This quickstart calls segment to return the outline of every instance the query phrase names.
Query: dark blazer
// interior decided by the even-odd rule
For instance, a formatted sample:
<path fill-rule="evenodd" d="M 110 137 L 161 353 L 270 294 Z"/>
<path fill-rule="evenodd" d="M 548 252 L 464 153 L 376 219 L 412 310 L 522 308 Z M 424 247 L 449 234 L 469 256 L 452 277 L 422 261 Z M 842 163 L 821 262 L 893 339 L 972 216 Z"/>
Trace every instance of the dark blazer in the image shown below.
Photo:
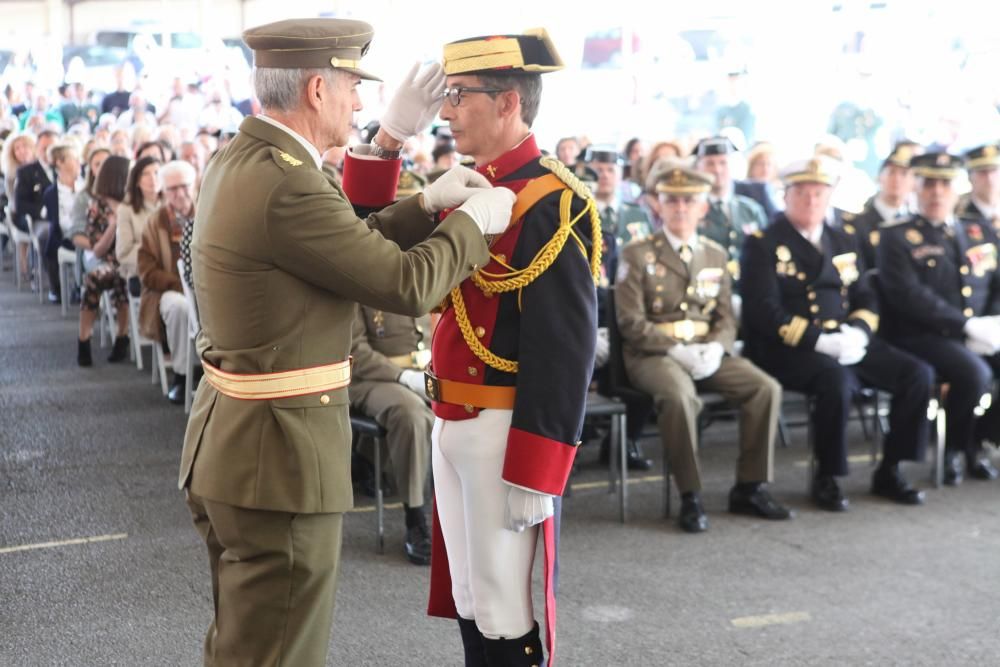
<path fill-rule="evenodd" d="M 15 179 L 14 210 L 13 223 L 23 231 L 29 231 L 24 217 L 29 214 L 33 221 L 40 219 L 43 206 L 43 194 L 46 188 L 52 184 L 48 173 L 39 161 L 35 161 L 24 165 L 17 170 Z"/>
<path fill-rule="evenodd" d="M 820 333 L 835 331 L 843 322 L 859 327 L 871 336 L 876 332 L 879 322 L 877 296 L 866 281 L 860 279 L 866 269 L 855 236 L 825 224 L 821 239 L 823 251 L 819 251 L 792 226 L 782 212 L 766 230 L 747 236 L 742 255 L 743 329 L 747 356 L 769 367 L 780 366 L 790 348 L 813 349 Z"/>
<path fill-rule="evenodd" d="M 43 193 L 43 205 L 47 212 L 47 218 L 50 223 L 50 231 L 44 253 L 47 258 L 55 259 L 60 246 L 71 250 L 76 249 L 71 240 L 64 238 L 60 224 L 58 184 L 50 184 Z"/>
<path fill-rule="evenodd" d="M 774 203 L 770 189 L 767 183 L 747 180 L 738 180 L 734 182 L 734 193 L 750 198 L 757 202 L 764 210 L 767 222 L 772 221 L 775 215 L 779 212 Z"/>

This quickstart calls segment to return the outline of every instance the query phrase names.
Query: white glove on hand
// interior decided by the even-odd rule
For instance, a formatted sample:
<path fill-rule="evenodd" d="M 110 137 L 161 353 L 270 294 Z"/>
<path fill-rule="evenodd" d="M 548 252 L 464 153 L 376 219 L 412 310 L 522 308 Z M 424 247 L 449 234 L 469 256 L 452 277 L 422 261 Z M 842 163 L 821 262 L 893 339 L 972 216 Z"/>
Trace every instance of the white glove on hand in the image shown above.
<path fill-rule="evenodd" d="M 426 213 L 432 214 L 443 210 L 457 207 L 465 202 L 469 197 L 483 189 L 492 187 L 486 177 L 467 167 L 459 165 L 450 169 L 433 183 L 429 184 L 423 191 L 423 207 Z"/>
<path fill-rule="evenodd" d="M 965 323 L 964 330 L 968 338 L 973 339 L 982 344 L 983 349 L 988 345 L 992 350 L 991 354 L 996 352 L 1000 347 L 1000 325 L 995 319 L 986 317 L 972 317 Z"/>
<path fill-rule="evenodd" d="M 425 381 L 423 372 L 411 369 L 406 369 L 401 372 L 397 382 L 408 388 L 423 398 L 426 398 Z"/>
<path fill-rule="evenodd" d="M 694 380 L 699 380 L 707 378 L 715 374 L 721 365 L 721 361 L 725 353 L 723 346 L 716 341 L 708 343 L 690 346 L 695 348 L 700 357 L 700 362 L 691 373 Z"/>
<path fill-rule="evenodd" d="M 610 354 L 610 349 L 608 329 L 605 327 L 597 328 L 597 334 L 595 350 L 595 369 L 603 367 L 608 361 Z"/>
<path fill-rule="evenodd" d="M 512 209 L 516 199 L 515 195 L 511 190 L 501 187 L 478 190 L 456 209 L 469 215 L 478 226 L 483 234 L 499 234 L 505 231 L 509 225 Z"/>
<path fill-rule="evenodd" d="M 819 335 L 815 344 L 816 351 L 838 359 L 839 361 L 846 343 L 845 334 L 841 333 L 824 334 Z"/>
<path fill-rule="evenodd" d="M 996 351 L 991 345 L 970 337 L 965 342 L 966 347 L 975 354 L 986 357 L 995 355 Z"/>
<path fill-rule="evenodd" d="M 696 346 L 679 343 L 669 349 L 668 356 L 681 366 L 687 372 L 693 376 L 695 370 L 701 362 L 702 358 Z"/>
<path fill-rule="evenodd" d="M 516 486 L 510 486 L 508 494 L 504 520 L 506 529 L 519 533 L 532 526 L 539 524 L 554 514 L 553 497 L 549 495 L 527 490 Z"/>
<path fill-rule="evenodd" d="M 403 79 L 380 121 L 380 127 L 396 140 L 403 142 L 428 128 L 442 106 L 445 84 L 445 75 L 440 64 L 436 62 L 420 72 L 420 63 L 416 62 Z"/>
<path fill-rule="evenodd" d="M 867 346 L 869 342 L 869 337 L 862 329 L 846 324 L 840 325 L 844 336 L 844 343 L 838 360 L 841 365 L 853 365 L 859 363 L 865 356 L 867 352 Z"/>

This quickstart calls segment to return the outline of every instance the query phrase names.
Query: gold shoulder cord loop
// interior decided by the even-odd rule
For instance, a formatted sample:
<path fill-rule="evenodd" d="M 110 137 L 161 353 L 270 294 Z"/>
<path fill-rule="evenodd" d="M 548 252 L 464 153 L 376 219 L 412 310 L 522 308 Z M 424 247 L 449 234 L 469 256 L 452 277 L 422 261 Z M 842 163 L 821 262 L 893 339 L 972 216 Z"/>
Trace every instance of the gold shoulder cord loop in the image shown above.
<path fill-rule="evenodd" d="M 599 281 L 600 273 L 602 242 L 600 218 L 590 190 L 566 167 L 556 159 L 546 156 L 539 163 L 567 185 L 560 197 L 560 224 L 554 235 L 539 251 L 525 269 L 511 269 L 507 272 L 496 274 L 480 270 L 471 275 L 473 283 L 486 295 L 515 291 L 520 292 L 549 268 L 556 259 L 571 235 L 576 236 L 572 228 L 585 214 L 589 214 L 591 225 L 592 251 L 590 258 L 591 273 L 596 286 Z M 450 294 L 451 302 L 455 310 L 456 321 L 466 343 L 475 356 L 489 366 L 503 372 L 518 373 L 518 363 L 498 356 L 486 348 L 475 334 L 469 318 L 460 287 L 455 287 Z M 586 205 L 583 211 L 575 217 L 571 217 L 572 198 L 574 194 L 584 200 Z M 491 257 L 503 266 L 510 268 L 505 262 L 491 253 Z M 584 251 L 582 243 L 575 237 L 579 250 Z"/>

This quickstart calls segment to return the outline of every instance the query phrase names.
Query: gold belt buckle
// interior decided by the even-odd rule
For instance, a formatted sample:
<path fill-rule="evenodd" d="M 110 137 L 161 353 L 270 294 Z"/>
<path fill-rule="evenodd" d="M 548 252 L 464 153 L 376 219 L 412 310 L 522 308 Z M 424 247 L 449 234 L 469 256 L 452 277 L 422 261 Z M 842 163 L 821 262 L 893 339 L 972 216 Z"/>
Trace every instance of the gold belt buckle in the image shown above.
<path fill-rule="evenodd" d="M 674 322 L 674 337 L 680 340 L 687 342 L 691 340 L 695 337 L 695 332 L 694 321 L 688 319 Z"/>
<path fill-rule="evenodd" d="M 418 350 L 411 352 L 411 362 L 414 368 L 423 369 L 427 367 L 431 360 L 431 350 L 424 349 L 422 350 Z"/>
<path fill-rule="evenodd" d="M 440 383 L 437 377 L 428 369 L 424 371 L 425 381 L 425 393 L 430 400 L 436 402 L 440 402 Z"/>

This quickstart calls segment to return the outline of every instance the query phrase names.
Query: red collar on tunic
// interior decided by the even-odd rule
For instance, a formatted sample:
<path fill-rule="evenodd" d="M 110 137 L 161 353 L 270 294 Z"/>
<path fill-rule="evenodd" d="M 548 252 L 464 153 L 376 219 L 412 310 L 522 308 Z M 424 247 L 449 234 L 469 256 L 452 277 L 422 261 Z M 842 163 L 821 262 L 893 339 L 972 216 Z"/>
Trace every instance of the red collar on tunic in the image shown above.
<path fill-rule="evenodd" d="M 508 176 L 522 167 L 529 162 L 541 156 L 541 152 L 538 148 L 533 134 L 530 134 L 516 146 L 489 163 L 477 166 L 476 171 L 485 176 L 494 185 L 502 181 Z"/>

